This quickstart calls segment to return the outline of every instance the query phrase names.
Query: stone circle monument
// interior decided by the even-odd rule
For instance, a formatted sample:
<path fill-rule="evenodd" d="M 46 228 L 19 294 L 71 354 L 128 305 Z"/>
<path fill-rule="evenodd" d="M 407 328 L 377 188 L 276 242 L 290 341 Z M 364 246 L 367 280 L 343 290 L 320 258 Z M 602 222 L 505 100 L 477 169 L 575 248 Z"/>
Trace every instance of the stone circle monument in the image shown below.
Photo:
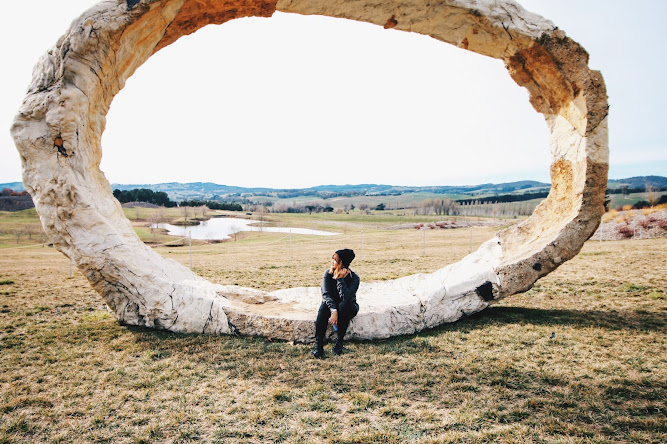
<path fill-rule="evenodd" d="M 11 129 L 23 166 L 23 183 L 33 197 L 42 225 L 57 249 L 71 258 L 122 323 L 180 332 L 260 335 L 307 342 L 314 334 L 313 322 L 320 299 L 319 288 L 295 288 L 266 293 L 250 289 L 212 284 L 174 261 L 161 256 L 139 241 L 99 166 L 102 152 L 101 137 L 110 103 L 136 69 L 154 53 L 202 27 L 248 16 L 271 16 L 275 10 L 291 13 L 324 15 L 367 22 L 393 29 L 420 33 L 473 52 L 503 60 L 513 81 L 529 90 L 531 105 L 546 118 L 551 136 L 551 192 L 526 221 L 503 230 L 461 261 L 429 274 L 414 275 L 392 281 L 362 284 L 358 294 L 361 310 L 349 329 L 349 338 L 372 339 L 417 332 L 481 310 L 498 299 L 529 289 L 536 281 L 576 255 L 600 223 L 607 181 L 608 163 L 607 94 L 601 73 L 588 69 L 588 53 L 549 21 L 528 11 L 512 0 L 387 1 L 349 0 L 103 0 L 83 13 L 37 64 L 29 89 Z"/>

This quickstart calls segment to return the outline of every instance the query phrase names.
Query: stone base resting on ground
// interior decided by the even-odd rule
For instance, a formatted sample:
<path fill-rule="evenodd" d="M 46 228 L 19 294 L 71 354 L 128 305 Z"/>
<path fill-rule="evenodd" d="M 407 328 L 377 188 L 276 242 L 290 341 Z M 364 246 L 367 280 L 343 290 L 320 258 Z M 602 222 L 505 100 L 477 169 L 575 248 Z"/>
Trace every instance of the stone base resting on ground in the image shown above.
<path fill-rule="evenodd" d="M 460 262 L 432 273 L 375 283 L 362 282 L 358 295 L 361 310 L 348 331 L 351 338 L 372 339 L 417 332 L 482 310 L 496 300 L 528 289 L 538 280 L 578 253 L 585 241 L 594 233 L 602 216 L 608 169 L 607 98 L 601 73 L 588 69 L 588 53 L 549 21 L 522 8 L 512 0 L 454 0 L 436 3 L 425 0 L 385 1 L 353 0 L 333 2 L 329 0 L 104 0 L 88 9 L 38 62 L 28 92 L 10 130 L 23 161 L 23 181 L 34 200 L 41 222 L 56 247 L 75 262 L 121 323 L 182 332 L 255 334 L 291 340 L 309 340 L 313 335 L 319 289 L 294 288 L 268 293 L 211 284 L 181 265 L 154 252 L 137 237 L 99 167 L 102 153 L 101 137 L 110 103 L 136 69 L 155 52 L 204 26 L 249 16 L 271 16 L 276 10 L 288 13 L 316 14 L 362 21 L 398 30 L 420 33 L 483 55 L 503 60 L 513 81 L 528 90 L 532 106 L 545 117 L 551 134 L 551 192 L 526 221 L 502 231 Z"/>

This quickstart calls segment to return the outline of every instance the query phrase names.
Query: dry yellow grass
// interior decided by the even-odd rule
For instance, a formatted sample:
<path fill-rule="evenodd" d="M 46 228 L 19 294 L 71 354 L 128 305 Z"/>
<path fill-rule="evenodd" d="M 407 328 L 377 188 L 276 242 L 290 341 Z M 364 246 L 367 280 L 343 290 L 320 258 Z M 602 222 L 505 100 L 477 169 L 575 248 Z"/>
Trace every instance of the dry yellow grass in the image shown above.
<path fill-rule="evenodd" d="M 660 205 L 647 208 L 643 208 L 641 211 L 642 215 L 647 216 L 658 212 L 664 209 L 667 209 L 667 204 L 662 204 L 664 205 Z"/>
<path fill-rule="evenodd" d="M 507 299 L 473 317 L 419 334 L 379 342 L 350 344 L 344 356 L 319 361 L 310 358 L 309 347 L 262 339 L 172 334 L 118 325 L 79 272 L 69 279 L 69 261 L 50 247 L 0 251 L 0 442 L 435 442 L 667 442 L 667 277 L 667 239 L 635 241 L 588 242 L 579 255 L 542 280 L 533 290 Z M 333 249 L 348 245 L 360 254 L 361 228 L 364 232 L 364 253 L 354 267 L 364 279 L 386 279 L 421 271 L 431 271 L 468 253 L 469 230 L 428 231 L 425 257 L 421 231 L 383 231 L 381 222 L 313 219 L 313 228 L 339 227 L 348 233 L 338 239 L 293 237 L 291 264 L 288 240 L 277 234 L 251 234 L 236 242 L 194 246 L 194 270 L 214 281 L 271 289 L 297 285 L 316 285 Z M 158 249 L 163 254 L 188 265 L 187 247 Z M 477 228 L 473 230 L 475 247 L 496 230 Z"/>

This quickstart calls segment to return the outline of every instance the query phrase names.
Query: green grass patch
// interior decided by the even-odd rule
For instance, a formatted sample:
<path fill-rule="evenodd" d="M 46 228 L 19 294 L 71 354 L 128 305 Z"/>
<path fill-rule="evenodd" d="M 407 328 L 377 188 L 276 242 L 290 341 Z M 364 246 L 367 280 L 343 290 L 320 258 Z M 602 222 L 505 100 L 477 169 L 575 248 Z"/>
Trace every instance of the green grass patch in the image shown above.
<path fill-rule="evenodd" d="M 631 283 L 626 283 L 622 285 L 622 290 L 627 293 L 641 293 L 651 288 L 648 286 Z"/>

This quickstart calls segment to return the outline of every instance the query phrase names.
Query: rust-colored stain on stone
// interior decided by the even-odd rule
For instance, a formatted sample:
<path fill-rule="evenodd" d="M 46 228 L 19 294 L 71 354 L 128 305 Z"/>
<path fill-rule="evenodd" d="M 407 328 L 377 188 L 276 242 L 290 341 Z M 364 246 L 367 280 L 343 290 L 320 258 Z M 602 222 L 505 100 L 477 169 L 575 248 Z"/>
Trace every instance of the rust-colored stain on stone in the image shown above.
<path fill-rule="evenodd" d="M 587 117 L 586 133 L 590 134 L 608 114 L 608 109 L 606 89 L 600 73 L 587 68 L 589 54 L 577 43 L 556 30 L 553 34 L 546 34 L 533 46 L 514 55 L 508 62 L 508 69 L 511 76 L 518 84 L 527 88 L 530 93 L 530 102 L 539 113 L 558 114 L 562 107 L 566 106 L 582 92 L 586 101 Z"/>
<path fill-rule="evenodd" d="M 554 57 L 560 70 L 569 83 L 575 95 L 582 91 L 586 100 L 587 108 L 587 126 L 586 133 L 590 134 L 608 114 L 607 91 L 600 72 L 588 69 L 589 55 L 581 45 L 569 38 L 561 31 L 556 30 L 552 35 L 545 35 L 539 40 L 544 48 Z"/>
<path fill-rule="evenodd" d="M 541 45 L 537 44 L 532 47 L 518 53 L 510 59 L 508 67 L 510 75 L 518 84 L 527 88 L 530 92 L 530 102 L 539 113 L 557 114 L 561 107 L 569 103 L 574 97 L 571 86 L 566 80 L 552 55 Z"/>
<path fill-rule="evenodd" d="M 558 159 L 551 164 L 551 177 L 552 185 L 550 193 L 548 197 L 552 202 L 553 214 L 558 215 L 566 214 L 572 211 L 572 206 L 578 204 L 572 200 L 573 190 L 575 179 L 575 164 L 565 159 Z"/>
<path fill-rule="evenodd" d="M 182 36 L 190 34 L 209 24 L 221 24 L 237 18 L 257 16 L 262 17 L 269 17 L 275 12 L 277 0 L 270 1 L 242 0 L 187 0 L 174 20 L 167 29 L 164 36 L 155 49 L 156 52 L 174 42 Z"/>

